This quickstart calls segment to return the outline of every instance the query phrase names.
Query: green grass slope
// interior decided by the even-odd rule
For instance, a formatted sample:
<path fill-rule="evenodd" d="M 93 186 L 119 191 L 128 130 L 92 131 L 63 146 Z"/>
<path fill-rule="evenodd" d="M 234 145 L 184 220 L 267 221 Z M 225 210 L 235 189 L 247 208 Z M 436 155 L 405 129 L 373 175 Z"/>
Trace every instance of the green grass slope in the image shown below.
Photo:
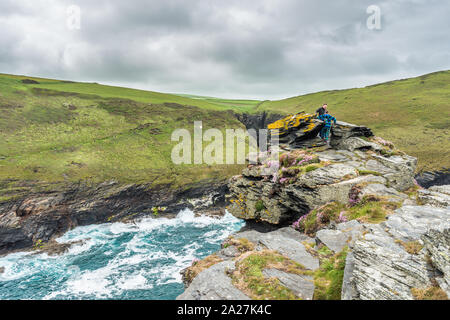
<path fill-rule="evenodd" d="M 114 179 L 122 183 L 150 183 L 154 185 L 170 184 L 175 188 L 210 180 L 224 179 L 239 172 L 243 167 L 239 165 L 174 165 L 171 160 L 171 151 L 176 142 L 171 142 L 171 135 L 174 129 L 185 128 L 192 132 L 194 120 L 202 120 L 204 128 L 243 128 L 242 124 L 236 120 L 231 110 L 240 110 L 246 102 L 234 104 L 230 101 L 215 101 L 211 99 L 193 99 L 188 97 L 86 83 L 80 83 L 0 74 L 0 200 L 6 200 L 35 188 L 51 189 L 62 187 L 66 184 L 81 181 L 96 183 Z M 22 84 L 23 79 L 35 80 L 40 84 Z"/>
<path fill-rule="evenodd" d="M 185 128 L 192 132 L 194 120 L 203 120 L 204 129 L 219 128 L 223 131 L 228 128 L 243 128 L 232 112 L 244 112 L 255 113 L 265 111 L 280 113 L 312 112 L 325 101 L 329 104 L 330 112 L 340 120 L 370 126 L 377 135 L 393 141 L 399 148 L 419 158 L 419 168 L 437 170 L 443 167 L 450 168 L 449 146 L 450 114 L 450 70 L 410 79 L 390 82 L 358 89 L 321 92 L 277 101 L 235 100 L 188 95 L 169 94 L 102 85 L 0 74 L 0 202 L 37 188 L 48 189 L 60 188 L 69 183 L 81 181 L 96 183 L 114 179 L 122 183 L 149 183 L 155 185 L 170 185 L 175 188 L 202 182 L 227 178 L 241 171 L 243 165 L 174 165 L 169 157 L 175 143 L 170 138 L 174 128 Z M 36 80 L 38 84 L 23 84 L 22 79 Z"/>
<path fill-rule="evenodd" d="M 450 141 L 449 137 L 450 125 L 450 71 L 442 71 L 408 79 L 388 82 L 363 88 L 320 92 L 277 101 L 265 101 L 258 106 L 257 111 L 269 111 L 281 113 L 295 113 L 301 111 L 313 112 L 324 103 L 328 103 L 330 113 L 340 120 L 367 126 L 373 129 L 375 134 L 393 142 L 402 150 L 409 154 L 419 158 L 419 169 L 436 170 L 450 167 Z"/>
<path fill-rule="evenodd" d="M 210 97 L 198 96 L 194 95 L 180 94 L 180 96 L 194 99 L 199 100 L 203 100 L 221 108 L 232 109 L 239 112 L 253 113 L 257 112 L 258 105 L 262 103 L 262 101 L 256 100 L 245 100 L 229 99 L 225 99 Z"/>

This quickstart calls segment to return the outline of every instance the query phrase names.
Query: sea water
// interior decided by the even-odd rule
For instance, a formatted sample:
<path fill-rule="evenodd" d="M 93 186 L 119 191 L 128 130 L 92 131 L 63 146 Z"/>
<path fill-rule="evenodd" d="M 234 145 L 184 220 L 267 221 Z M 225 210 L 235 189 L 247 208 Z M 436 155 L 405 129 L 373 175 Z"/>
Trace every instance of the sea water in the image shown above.
<path fill-rule="evenodd" d="M 0 299 L 174 299 L 184 291 L 180 271 L 190 265 L 194 259 L 202 259 L 218 250 L 223 240 L 243 226 L 244 222 L 235 218 L 227 212 L 221 219 L 203 216 L 195 217 L 193 212 L 186 209 L 178 214 L 176 218 L 145 218 L 134 223 L 117 223 L 85 226 L 75 228 L 56 240 L 61 243 L 83 240 L 80 244 L 73 245 L 64 255 L 50 256 L 45 253 L 22 252 L 10 254 L 0 258 L 0 269 L 4 267 L 4 272 L 0 274 Z"/>

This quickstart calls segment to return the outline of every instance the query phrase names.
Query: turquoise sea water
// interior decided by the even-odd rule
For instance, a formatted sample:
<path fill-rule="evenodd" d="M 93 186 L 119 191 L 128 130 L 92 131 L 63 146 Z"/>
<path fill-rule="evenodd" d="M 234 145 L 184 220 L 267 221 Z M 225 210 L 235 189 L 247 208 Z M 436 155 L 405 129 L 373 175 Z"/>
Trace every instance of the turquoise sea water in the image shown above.
<path fill-rule="evenodd" d="M 59 238 L 57 242 L 69 242 L 77 240 L 85 240 L 82 244 L 72 246 L 67 253 L 59 256 L 50 256 L 46 254 L 14 253 L 0 258 L 0 268 L 4 267 L 4 272 L 0 274 L 0 299 L 175 299 L 184 289 L 179 271 L 190 265 L 195 258 L 200 259 L 218 250 L 222 241 L 232 233 L 240 229 L 245 224 L 228 213 L 219 219 L 209 217 L 195 217 L 191 210 L 183 210 L 175 219 L 157 218 L 145 218 L 133 224 L 116 223 L 78 227 Z"/>

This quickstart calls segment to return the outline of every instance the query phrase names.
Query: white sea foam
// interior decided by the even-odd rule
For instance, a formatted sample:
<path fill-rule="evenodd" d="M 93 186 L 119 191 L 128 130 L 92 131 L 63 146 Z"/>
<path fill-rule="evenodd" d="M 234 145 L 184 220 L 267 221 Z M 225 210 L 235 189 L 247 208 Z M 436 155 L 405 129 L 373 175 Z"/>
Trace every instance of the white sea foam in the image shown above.
<path fill-rule="evenodd" d="M 140 273 L 138 274 L 127 277 L 124 277 L 120 278 L 117 282 L 117 286 L 122 290 L 128 290 L 149 289 L 153 288 L 153 285 L 149 284 L 144 274 Z"/>
<path fill-rule="evenodd" d="M 220 218 L 197 216 L 190 210 L 182 210 L 174 219 L 146 217 L 132 224 L 118 223 L 94 225 L 75 228 L 56 240 L 61 243 L 82 240 L 82 243 L 74 245 L 63 255 L 49 258 L 46 254 L 15 253 L 0 258 L 0 267 L 4 267 L 4 273 L 0 274 L 0 299 L 2 295 L 2 281 L 19 281 L 17 288 L 28 288 L 28 282 L 44 272 L 57 278 L 59 282 L 32 284 L 43 286 L 41 295 L 44 299 L 75 298 L 94 298 L 98 299 L 122 297 L 124 293 L 139 290 L 148 291 L 150 298 L 152 288 L 173 283 L 181 283 L 180 271 L 190 265 L 195 258 L 199 258 L 213 252 L 205 252 L 205 244 L 213 248 L 243 224 L 229 213 Z M 17 298 L 22 298 L 19 291 Z"/>

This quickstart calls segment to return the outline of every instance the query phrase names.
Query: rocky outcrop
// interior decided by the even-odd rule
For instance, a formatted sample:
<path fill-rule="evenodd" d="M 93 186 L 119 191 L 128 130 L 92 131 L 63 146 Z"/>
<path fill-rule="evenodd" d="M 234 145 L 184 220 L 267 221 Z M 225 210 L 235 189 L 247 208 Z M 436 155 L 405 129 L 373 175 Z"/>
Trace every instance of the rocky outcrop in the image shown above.
<path fill-rule="evenodd" d="M 335 252 L 339 252 L 343 250 L 348 244 L 348 242 L 350 238 L 347 234 L 339 230 L 324 229 L 319 231 L 318 231 L 316 235 L 316 239 L 321 243 L 322 243 L 330 249 Z"/>
<path fill-rule="evenodd" d="M 253 257 L 258 257 L 267 252 L 274 254 L 278 262 L 271 266 L 267 266 L 261 270 L 262 276 L 261 282 L 276 280 L 278 284 L 290 292 L 299 299 L 312 300 L 317 292 L 323 276 L 318 270 L 331 262 L 335 254 L 340 254 L 345 251 L 347 247 L 352 245 L 364 230 L 364 225 L 355 220 L 333 226 L 336 229 L 323 229 L 314 237 L 309 237 L 291 227 L 285 227 L 269 232 L 262 232 L 254 230 L 241 231 L 234 235 L 222 245 L 222 249 L 215 254 L 225 260 L 214 267 L 201 272 L 191 284 L 187 284 L 187 290 L 177 298 L 183 300 L 202 300 L 220 296 L 224 299 L 223 291 L 228 293 L 241 290 L 239 294 L 226 297 L 231 300 L 242 299 L 243 289 L 239 288 L 239 282 L 234 273 L 238 264 L 243 260 Z M 300 269 L 296 269 L 291 266 L 287 267 L 290 263 L 296 263 Z M 211 281 L 213 275 L 219 281 Z M 253 294 L 250 289 L 246 298 Z M 332 236 L 325 234 L 330 232 Z M 220 275 L 215 274 L 222 271 Z M 343 274 L 344 270 L 339 271 Z"/>
<path fill-rule="evenodd" d="M 235 267 L 233 261 L 224 261 L 213 266 L 202 272 L 196 277 L 183 294 L 181 294 L 176 300 L 249 300 L 249 297 L 240 291 L 232 284 L 232 279 L 226 274 L 233 271 Z"/>
<path fill-rule="evenodd" d="M 352 144 L 345 140 L 339 143 L 348 149 L 328 149 L 318 148 L 306 150 L 298 150 L 282 154 L 279 163 L 275 162 L 264 156 L 258 165 L 252 165 L 243 171 L 241 176 L 233 177 L 228 184 L 233 198 L 229 211 L 238 218 L 249 220 L 264 221 L 274 224 L 287 224 L 307 213 L 313 209 L 332 201 L 348 203 L 351 191 L 360 187 L 359 198 L 372 194 L 388 198 L 392 201 L 402 202 L 407 196 L 401 192 L 414 186 L 414 172 L 417 162 L 415 158 L 402 154 L 386 155 L 385 147 L 374 142 L 360 139 L 365 143 Z M 350 136 L 351 141 L 355 138 Z"/>
<path fill-rule="evenodd" d="M 37 241 L 46 242 L 77 226 L 108 222 L 127 221 L 147 215 L 162 215 L 169 216 L 177 214 L 181 210 L 187 208 L 195 209 L 197 214 L 223 214 L 225 205 L 225 195 L 228 189 L 225 183 L 206 184 L 193 186 L 184 190 L 174 190 L 169 187 L 165 188 L 153 189 L 145 185 L 121 185 L 116 182 L 112 181 L 95 186 L 81 185 L 73 185 L 65 190 L 59 192 L 39 193 L 31 194 L 26 197 L 6 202 L 0 204 L 0 255 L 16 250 L 31 248 Z"/>
<path fill-rule="evenodd" d="M 241 286 L 236 274 L 237 266 L 250 257 L 258 257 L 267 252 L 279 254 L 287 260 L 277 258 L 280 262 L 275 265 L 263 267 L 261 283 L 271 281 L 287 290 L 300 300 L 320 299 L 321 284 L 330 282 L 323 273 L 330 269 L 330 263 L 336 270 L 331 269 L 332 274 L 341 274 L 338 278 L 343 288 L 339 296 L 332 296 L 331 298 L 347 300 L 386 300 L 415 299 L 414 290 L 427 290 L 434 287 L 443 296 L 450 295 L 450 263 L 448 254 L 450 246 L 450 208 L 440 208 L 428 206 L 403 206 L 390 215 L 386 221 L 379 224 L 363 223 L 356 220 L 329 225 L 310 237 L 290 227 L 285 227 L 269 232 L 261 232 L 254 230 L 242 231 L 232 236 L 232 241 L 227 240 L 216 254 L 223 261 L 210 268 L 203 271 L 197 276 L 178 299 L 183 300 L 225 299 L 232 300 L 255 298 L 256 293 Z M 345 268 L 339 270 L 334 258 L 346 251 Z M 302 267 L 304 272 L 286 267 L 286 261 L 293 261 Z"/>
<path fill-rule="evenodd" d="M 265 252 L 277 252 L 290 261 L 300 264 L 306 270 L 313 271 L 319 269 L 319 259 L 310 253 L 310 249 L 303 242 L 313 243 L 314 240 L 289 227 L 265 233 L 253 230 L 240 232 L 233 236 L 233 241 L 225 242 L 222 249 L 215 254 L 225 260 L 202 272 L 189 284 L 185 292 L 176 299 L 181 300 L 198 300 L 219 299 L 235 300 L 248 299 L 250 297 L 237 288 L 236 279 L 233 279 L 233 273 L 236 269 L 236 264 L 247 257 Z M 294 293 L 298 298 L 311 300 L 313 296 L 314 290 L 313 278 L 311 274 L 300 274 L 287 271 L 278 265 L 271 268 L 266 268 L 262 270 L 263 277 L 269 279 L 276 279 L 286 288 Z"/>
<path fill-rule="evenodd" d="M 268 126 L 272 135 L 278 138 L 280 146 L 287 150 L 293 150 L 303 148 L 310 148 L 322 146 L 326 144 L 317 136 L 325 124 L 314 115 L 301 112 L 292 116 L 288 116 L 273 123 Z M 361 137 L 369 138 L 373 136 L 372 132 L 369 128 L 355 125 L 339 121 L 331 128 L 331 139 L 333 147 L 343 149 L 369 148 L 370 146 L 361 139 L 355 139 Z M 346 141 L 346 145 L 342 144 Z"/>
<path fill-rule="evenodd" d="M 433 286 L 435 282 L 447 284 L 441 287 L 449 295 L 448 286 L 449 276 L 448 261 L 450 213 L 450 208 L 445 209 L 428 206 L 405 206 L 399 209 L 384 222 L 377 225 L 365 225 L 365 231 L 362 237 L 355 242 L 352 248 L 352 254 L 348 256 L 342 290 L 342 298 L 348 300 L 352 299 L 373 300 L 390 300 L 413 299 L 413 289 L 425 289 Z M 435 257 L 431 265 L 428 256 Z"/>
<path fill-rule="evenodd" d="M 229 299 L 340 299 L 348 300 L 359 299 L 369 300 L 390 299 L 446 299 L 449 294 L 450 208 L 448 204 L 449 186 L 422 189 L 413 181 L 417 160 L 397 150 L 392 144 L 380 138 L 371 136 L 371 132 L 361 127 L 345 124 L 335 128 L 331 149 L 313 147 L 316 137 L 304 138 L 300 124 L 296 132 L 296 143 L 302 142 L 306 149 L 295 149 L 282 153 L 275 161 L 270 153 L 260 154 L 257 164 L 249 165 L 240 175 L 230 179 L 231 203 L 228 210 L 235 216 L 248 221 L 246 228 L 226 241 L 217 255 L 222 261 L 209 274 L 207 269 L 198 275 L 178 299 L 205 299 L 219 297 Z M 220 278 L 219 284 L 209 280 L 212 276 Z"/>

